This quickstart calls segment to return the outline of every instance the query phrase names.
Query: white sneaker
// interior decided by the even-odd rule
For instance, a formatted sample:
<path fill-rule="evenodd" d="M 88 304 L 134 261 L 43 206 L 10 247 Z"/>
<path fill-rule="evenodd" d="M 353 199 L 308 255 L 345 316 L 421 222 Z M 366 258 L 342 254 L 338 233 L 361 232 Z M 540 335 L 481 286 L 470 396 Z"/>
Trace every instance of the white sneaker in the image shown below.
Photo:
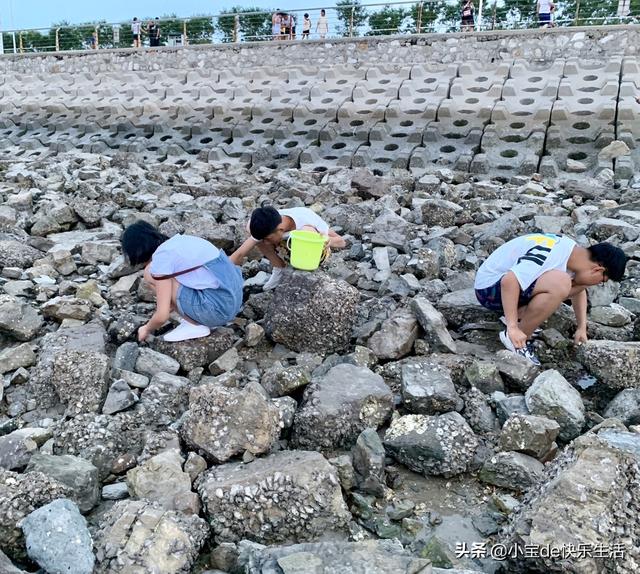
<path fill-rule="evenodd" d="M 542 328 L 536 328 L 532 334 L 532 338 L 538 338 L 542 333 Z M 507 322 L 505 315 L 501 316 L 499 320 L 506 326 L 504 327 L 508 326 Z"/>
<path fill-rule="evenodd" d="M 533 351 L 529 343 L 524 347 L 520 349 L 516 349 L 509 337 L 506 330 L 499 332 L 499 337 L 502 343 L 506 349 L 518 355 L 522 356 L 528 360 L 536 366 L 540 366 L 541 364 L 539 360 Z"/>
<path fill-rule="evenodd" d="M 209 335 L 211 331 L 210 328 L 203 325 L 194 325 L 183 319 L 176 328 L 164 335 L 163 340 L 167 342 L 176 342 L 205 337 Z"/>
<path fill-rule="evenodd" d="M 274 289 L 281 281 L 284 268 L 274 267 L 270 279 L 264 284 L 263 289 L 265 291 Z"/>

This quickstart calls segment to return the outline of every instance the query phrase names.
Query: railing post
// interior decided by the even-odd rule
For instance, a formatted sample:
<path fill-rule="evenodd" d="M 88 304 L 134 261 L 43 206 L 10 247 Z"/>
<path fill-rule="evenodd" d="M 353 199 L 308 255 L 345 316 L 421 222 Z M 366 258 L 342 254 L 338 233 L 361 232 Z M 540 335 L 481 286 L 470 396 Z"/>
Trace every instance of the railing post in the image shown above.
<path fill-rule="evenodd" d="M 23 45 L 23 40 L 22 31 L 20 31 L 19 34 L 19 50 L 21 54 L 24 52 Z"/>
<path fill-rule="evenodd" d="M 15 54 L 17 53 L 16 40 L 15 32 L 16 31 L 12 32 L 12 36 L 13 52 Z"/>
<path fill-rule="evenodd" d="M 95 49 L 97 50 L 99 47 L 99 28 L 97 25 L 95 28 L 95 35 L 96 39 L 95 44 Z"/>
<path fill-rule="evenodd" d="M 575 26 L 578 26 L 579 17 L 580 7 L 580 0 L 576 0 L 576 11 L 574 23 Z"/>
<path fill-rule="evenodd" d="M 417 33 L 419 34 L 421 33 L 422 25 L 423 2 L 420 2 L 418 6 L 417 25 Z"/>
<path fill-rule="evenodd" d="M 4 35 L 2 31 L 0 29 L 0 54 L 4 54 Z"/>
<path fill-rule="evenodd" d="M 496 23 L 497 5 L 497 0 L 494 0 L 492 15 L 492 25 L 491 29 L 494 30 L 495 28 Z"/>
<path fill-rule="evenodd" d="M 187 20 L 183 20 L 183 46 L 188 44 L 187 27 Z"/>
<path fill-rule="evenodd" d="M 60 28 L 56 28 L 55 33 L 55 48 L 56 52 L 59 52 L 60 51 L 59 32 Z"/>
<path fill-rule="evenodd" d="M 476 31 L 480 31 L 481 29 L 481 24 L 483 8 L 483 0 L 479 0 L 479 5 L 477 19 L 476 27 Z"/>
<path fill-rule="evenodd" d="M 240 25 L 239 19 L 239 15 L 235 15 L 234 18 L 233 43 L 237 43 L 239 40 L 239 23 Z"/>
<path fill-rule="evenodd" d="M 355 6 L 352 6 L 351 9 L 350 19 L 349 30 L 349 37 L 353 37 L 353 32 L 354 14 Z"/>

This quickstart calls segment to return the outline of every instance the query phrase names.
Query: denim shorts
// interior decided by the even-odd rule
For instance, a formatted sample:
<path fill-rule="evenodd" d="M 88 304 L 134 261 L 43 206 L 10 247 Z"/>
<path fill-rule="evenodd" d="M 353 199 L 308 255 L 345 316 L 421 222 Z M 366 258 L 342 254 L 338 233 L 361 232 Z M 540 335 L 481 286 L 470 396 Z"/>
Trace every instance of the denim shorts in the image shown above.
<path fill-rule="evenodd" d="M 503 308 L 501 296 L 501 279 L 492 285 L 486 288 L 475 290 L 476 297 L 479 303 L 484 307 L 490 310 L 498 312 L 503 312 Z M 525 291 L 520 290 L 520 295 L 518 303 L 518 307 L 522 307 L 527 305 L 533 297 L 533 292 L 536 284 L 535 280 Z"/>
<path fill-rule="evenodd" d="M 243 281 L 241 269 L 233 264 L 221 250 L 219 257 L 203 266 L 212 271 L 220 283 L 219 288 L 195 289 L 179 284 L 176 300 L 179 313 L 200 324 L 212 328 L 225 325 L 234 319 L 242 308 L 243 296 Z"/>

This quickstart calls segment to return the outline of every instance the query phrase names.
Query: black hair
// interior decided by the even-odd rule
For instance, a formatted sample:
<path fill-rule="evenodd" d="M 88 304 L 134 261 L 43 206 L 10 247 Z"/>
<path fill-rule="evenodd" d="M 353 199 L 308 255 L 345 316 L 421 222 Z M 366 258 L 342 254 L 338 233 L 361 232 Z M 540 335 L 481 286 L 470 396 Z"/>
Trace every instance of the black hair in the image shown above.
<path fill-rule="evenodd" d="M 137 17 L 135 17 L 134 16 L 133 21 L 137 21 Z"/>
<path fill-rule="evenodd" d="M 604 267 L 608 279 L 616 281 L 621 281 L 624 275 L 626 264 L 628 259 L 624 252 L 620 248 L 605 242 L 588 247 L 589 254 L 592 261 L 597 263 Z"/>
<path fill-rule="evenodd" d="M 255 209 L 252 213 L 249 225 L 251 236 L 258 240 L 262 240 L 263 239 L 275 231 L 278 226 L 282 221 L 282 217 L 276 209 L 270 206 Z"/>
<path fill-rule="evenodd" d="M 145 221 L 140 220 L 126 227 L 123 233 L 121 239 L 122 248 L 125 255 L 130 264 L 135 266 L 141 264 L 149 262 L 153 254 L 161 244 L 168 240 L 168 237 L 161 233 L 152 225 Z"/>
<path fill-rule="evenodd" d="M 304 18 L 308 18 L 309 16 L 308 12 L 307 14 L 306 12 L 304 15 Z"/>

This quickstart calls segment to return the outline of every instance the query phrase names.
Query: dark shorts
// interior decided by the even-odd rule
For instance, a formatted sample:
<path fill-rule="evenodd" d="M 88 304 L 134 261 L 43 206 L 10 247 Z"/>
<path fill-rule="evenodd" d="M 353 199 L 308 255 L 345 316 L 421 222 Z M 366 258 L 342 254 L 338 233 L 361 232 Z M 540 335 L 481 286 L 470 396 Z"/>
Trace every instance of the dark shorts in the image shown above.
<path fill-rule="evenodd" d="M 475 290 L 476 298 L 482 306 L 490 310 L 498 312 L 502 312 L 503 308 L 501 296 L 501 280 L 499 280 L 494 284 L 486 288 Z M 518 307 L 522 307 L 527 305 L 533 297 L 533 291 L 537 282 L 535 281 L 525 290 L 520 292 Z"/>
<path fill-rule="evenodd" d="M 140 34 L 133 34 L 133 40 L 135 41 L 139 41 L 140 39 Z"/>
<path fill-rule="evenodd" d="M 469 17 L 463 16 L 462 19 L 462 25 L 468 25 L 466 26 L 473 25 L 474 25 L 474 17 L 472 16 L 467 16 Z"/>
<path fill-rule="evenodd" d="M 542 25 L 547 24 L 551 22 L 551 14 L 549 13 L 539 13 L 539 23 Z"/>

